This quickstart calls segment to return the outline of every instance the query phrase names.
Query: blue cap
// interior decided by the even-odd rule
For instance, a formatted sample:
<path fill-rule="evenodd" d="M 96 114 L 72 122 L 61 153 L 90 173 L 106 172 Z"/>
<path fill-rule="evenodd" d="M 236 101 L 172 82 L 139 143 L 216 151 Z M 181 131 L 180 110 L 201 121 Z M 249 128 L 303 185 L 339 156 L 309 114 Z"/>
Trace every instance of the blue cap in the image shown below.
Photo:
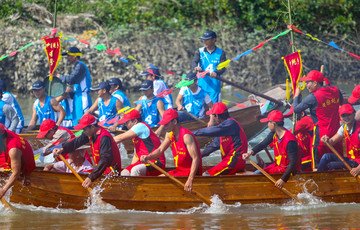
<path fill-rule="evenodd" d="M 63 57 L 65 55 L 77 56 L 81 56 L 82 53 L 81 52 L 77 47 L 70 47 L 67 51 L 62 53 Z"/>
<path fill-rule="evenodd" d="M 205 40 L 213 38 L 216 38 L 217 37 L 215 32 L 213 31 L 208 30 L 199 38 Z"/>
<path fill-rule="evenodd" d="M 185 80 L 189 81 L 193 80 L 197 80 L 198 79 L 196 75 L 196 73 L 190 72 L 186 75 Z"/>
<path fill-rule="evenodd" d="M 158 68 L 149 68 L 148 70 L 140 74 L 141 75 L 146 76 L 151 74 L 152 75 L 159 76 L 157 77 L 161 76 Z"/>
<path fill-rule="evenodd" d="M 97 85 L 99 86 L 89 88 L 93 91 L 96 91 L 102 89 L 106 89 L 108 91 L 110 90 L 110 86 L 108 82 L 101 82 Z"/>
<path fill-rule="evenodd" d="M 117 85 L 122 86 L 122 83 L 120 79 L 118 78 L 110 78 L 108 81 L 109 85 Z"/>
<path fill-rule="evenodd" d="M 37 81 L 33 83 L 32 86 L 31 90 L 37 90 L 41 89 L 45 87 L 45 85 L 43 81 Z"/>
<path fill-rule="evenodd" d="M 0 90 L 5 91 L 6 89 L 6 85 L 5 81 L 4 81 L 0 79 Z"/>
<path fill-rule="evenodd" d="M 140 89 L 138 90 L 147 90 L 151 88 L 153 88 L 153 81 L 149 80 L 144 80 L 141 85 Z"/>

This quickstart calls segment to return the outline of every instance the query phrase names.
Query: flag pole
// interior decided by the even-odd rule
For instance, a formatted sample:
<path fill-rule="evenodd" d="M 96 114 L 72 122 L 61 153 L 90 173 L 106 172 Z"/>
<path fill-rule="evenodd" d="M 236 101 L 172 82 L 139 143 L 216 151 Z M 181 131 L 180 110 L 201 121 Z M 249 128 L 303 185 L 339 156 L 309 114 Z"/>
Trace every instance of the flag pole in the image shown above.
<path fill-rule="evenodd" d="M 56 24 L 57 12 L 57 0 L 55 0 L 54 12 L 53 27 L 54 28 L 56 28 Z M 49 77 L 49 82 L 48 95 L 51 96 L 51 84 L 53 79 L 52 72 Z"/>

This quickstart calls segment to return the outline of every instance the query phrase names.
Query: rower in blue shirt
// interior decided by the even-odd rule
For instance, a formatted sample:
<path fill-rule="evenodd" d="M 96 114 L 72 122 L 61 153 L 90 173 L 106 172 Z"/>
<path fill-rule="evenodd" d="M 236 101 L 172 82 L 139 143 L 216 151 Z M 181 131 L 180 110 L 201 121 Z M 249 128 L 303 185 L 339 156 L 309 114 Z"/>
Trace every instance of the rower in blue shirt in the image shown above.
<path fill-rule="evenodd" d="M 98 97 L 94 103 L 91 107 L 85 114 L 89 114 L 93 113 L 96 109 L 99 109 L 99 122 L 105 121 L 102 126 L 109 127 L 112 125 L 107 123 L 107 121 L 113 118 L 117 115 L 117 112 L 123 108 L 123 106 L 120 100 L 110 94 L 110 86 L 108 82 L 101 82 L 95 87 L 91 88 L 92 91 L 97 91 Z"/>
<path fill-rule="evenodd" d="M 77 125 L 77 122 L 91 106 L 92 104 L 91 98 L 89 93 L 91 86 L 91 78 L 90 73 L 88 67 L 79 59 L 82 55 L 81 51 L 76 47 L 70 47 L 67 51 L 62 53 L 63 56 L 66 55 L 67 59 L 70 64 L 74 64 L 74 68 L 73 72 L 69 75 L 57 75 L 63 82 L 73 86 L 73 109 L 72 113 L 73 119 L 73 126 Z"/>
<path fill-rule="evenodd" d="M 1 100 L 5 102 L 11 106 L 15 111 L 19 119 L 18 125 L 17 125 L 16 129 L 16 133 L 21 133 L 21 132 L 24 127 L 24 118 L 20 107 L 16 99 L 15 98 L 11 93 L 6 91 L 6 85 L 5 81 L 1 80 L 0 81 L 0 90 L 3 92 Z M 10 130 L 13 131 L 15 130 Z"/>
<path fill-rule="evenodd" d="M 215 32 L 208 30 L 199 38 L 203 40 L 204 47 L 199 48 L 195 53 L 192 63 L 192 69 L 198 72 L 201 72 L 209 70 L 209 76 L 208 74 L 198 80 L 198 85 L 204 90 L 208 93 L 213 103 L 220 102 L 221 100 L 221 82 L 213 77 L 220 76 L 225 72 L 225 68 L 218 70 L 216 69 L 217 65 L 227 60 L 225 52 L 221 49 L 215 46 L 216 39 L 217 37 Z"/>
<path fill-rule="evenodd" d="M 115 97 L 121 101 L 123 105 L 123 107 L 131 107 L 131 106 L 130 102 L 128 98 L 123 91 L 124 91 L 123 88 L 121 80 L 118 78 L 112 78 L 108 80 L 108 82 L 110 86 L 110 93 Z"/>

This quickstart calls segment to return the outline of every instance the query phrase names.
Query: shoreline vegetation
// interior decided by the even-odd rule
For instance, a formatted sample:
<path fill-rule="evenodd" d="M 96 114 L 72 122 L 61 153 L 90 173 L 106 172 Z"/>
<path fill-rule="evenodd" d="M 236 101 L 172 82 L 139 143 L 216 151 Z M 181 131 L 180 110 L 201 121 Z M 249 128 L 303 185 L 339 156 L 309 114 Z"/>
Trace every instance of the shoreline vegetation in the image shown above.
<path fill-rule="evenodd" d="M 217 45 L 226 51 L 228 59 L 232 59 L 261 42 L 287 29 L 286 25 L 288 20 L 286 1 L 236 0 L 215 1 L 211 0 L 173 0 L 169 1 L 157 0 L 152 1 L 138 0 L 107 1 L 57 0 L 57 30 L 69 37 L 74 37 L 88 30 L 97 30 L 98 34 L 90 40 L 90 47 L 78 42 L 62 42 L 62 48 L 66 49 L 71 46 L 78 46 L 84 53 L 83 59 L 90 68 L 94 84 L 112 77 L 120 77 L 127 91 L 136 90 L 143 80 L 135 66 L 121 62 L 118 58 L 91 48 L 99 44 L 103 44 L 112 49 L 119 47 L 122 55 L 133 55 L 144 69 L 148 67 L 150 63 L 160 68 L 166 81 L 175 84 L 181 80 L 181 75 L 190 71 L 191 60 L 196 49 L 203 46 L 199 37 L 207 28 L 216 31 L 218 35 Z M 307 0 L 292 1 L 292 16 L 295 27 L 326 42 L 334 41 L 341 49 L 360 55 L 359 17 L 360 9 L 352 0 L 321 0 L 317 1 Z M 53 14 L 55 1 L 39 0 L 25 0 L 21 1 L 3 0 L 0 7 L 0 24 L 4 31 L 0 35 L 0 56 L 4 56 L 29 43 L 49 34 L 53 25 Z M 291 53 L 290 33 L 266 44 L 261 48 L 231 64 L 223 78 L 255 89 L 261 86 L 285 82 L 287 73 L 281 58 Z M 294 37 L 296 50 L 301 50 L 303 65 L 303 74 L 324 65 L 326 75 L 332 82 L 341 81 L 353 81 L 359 76 L 360 61 L 340 51 L 295 32 Z M 9 86 L 8 90 L 22 94 L 28 93 L 32 82 L 36 80 L 42 80 L 47 76 L 48 64 L 42 41 L 0 62 L 0 78 L 5 80 Z M 71 73 L 72 67 L 63 59 L 59 64 L 57 73 Z M 175 72 L 175 77 L 163 72 L 167 70 Z"/>

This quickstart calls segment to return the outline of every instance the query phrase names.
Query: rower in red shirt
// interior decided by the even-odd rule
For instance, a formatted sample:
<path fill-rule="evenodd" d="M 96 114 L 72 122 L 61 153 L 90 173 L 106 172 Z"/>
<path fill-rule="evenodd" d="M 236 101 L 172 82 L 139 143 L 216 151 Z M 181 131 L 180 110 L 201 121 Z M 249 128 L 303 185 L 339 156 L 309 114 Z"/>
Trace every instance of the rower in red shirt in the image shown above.
<path fill-rule="evenodd" d="M 348 102 L 351 104 L 359 104 L 360 94 L 360 85 L 356 85 L 358 86 L 355 86 L 352 92 L 352 95 L 348 98 Z M 360 120 L 360 110 L 358 110 L 355 115 L 355 120 Z"/>
<path fill-rule="evenodd" d="M 135 153 L 132 160 L 131 165 L 130 165 L 121 171 L 121 176 L 156 176 L 160 174 L 160 172 L 148 164 L 145 164 L 140 161 L 141 156 L 146 155 L 152 154 L 152 152 L 160 146 L 161 142 L 158 136 L 152 130 L 149 125 L 142 121 L 139 111 L 133 109 L 124 113 L 124 117 L 117 122 L 120 124 L 124 124 L 129 129 L 125 133 L 118 135 L 114 137 L 115 142 L 119 143 L 131 138 L 132 138 L 134 145 L 135 149 Z M 163 152 L 158 157 L 150 161 L 157 165 L 161 168 L 165 169 L 166 160 Z"/>
<path fill-rule="evenodd" d="M 180 125 L 177 111 L 173 109 L 167 109 L 164 113 L 162 119 L 158 124 L 163 125 L 166 131 L 166 135 L 164 140 L 161 144 L 159 148 L 154 151 L 149 155 L 145 155 L 141 156 L 140 160 L 145 163 L 149 160 L 152 160 L 157 158 L 171 145 L 175 165 L 176 169 L 167 173 L 173 176 L 189 176 L 185 184 L 184 190 L 191 192 L 195 175 L 201 175 L 202 169 L 202 163 L 199 146 L 193 133 Z"/>
<path fill-rule="evenodd" d="M 242 155 L 244 160 L 248 159 L 252 155 L 254 155 L 265 148 L 270 144 L 273 143 L 274 148 L 275 162 L 263 169 L 270 174 L 277 173 L 283 173 L 282 177 L 275 182 L 275 187 L 282 188 L 286 181 L 293 175 L 300 171 L 301 167 L 301 149 L 299 149 L 297 144 L 296 137 L 289 131 L 283 127 L 284 123 L 284 117 L 282 113 L 278 110 L 274 110 L 268 114 L 268 117 L 260 120 L 260 122 L 268 122 L 268 127 L 271 131 L 268 135 L 262 142 L 258 144 L 251 150 L 249 152 Z M 255 171 L 254 174 L 260 174 L 260 171 Z"/>
<path fill-rule="evenodd" d="M 306 86 L 310 93 L 304 100 L 301 99 L 300 88 L 296 88 L 294 100 L 294 112 L 299 113 L 309 108 L 311 117 L 315 125 L 314 134 L 314 139 L 312 149 L 312 167 L 317 168 L 319 161 L 324 154 L 331 151 L 320 140 L 323 135 L 331 136 L 335 135 L 340 126 L 339 113 L 339 106 L 342 102 L 343 98 L 341 93 L 337 87 L 333 86 L 324 86 L 324 82 L 325 78 L 321 72 L 313 70 L 304 78 L 301 78 L 300 81 L 306 81 Z M 334 147 L 340 154 L 343 152 L 341 143 L 337 143 Z"/>
<path fill-rule="evenodd" d="M 32 149 L 29 143 L 25 139 L 21 137 L 17 134 L 9 130 L 7 130 L 3 124 L 0 124 L 0 165 L 5 169 L 11 169 L 12 173 L 4 186 L 0 191 L 0 199 L 4 196 L 7 191 L 15 182 L 21 175 L 24 176 L 24 184 L 28 184 L 27 178 L 30 174 L 36 167 Z"/>

